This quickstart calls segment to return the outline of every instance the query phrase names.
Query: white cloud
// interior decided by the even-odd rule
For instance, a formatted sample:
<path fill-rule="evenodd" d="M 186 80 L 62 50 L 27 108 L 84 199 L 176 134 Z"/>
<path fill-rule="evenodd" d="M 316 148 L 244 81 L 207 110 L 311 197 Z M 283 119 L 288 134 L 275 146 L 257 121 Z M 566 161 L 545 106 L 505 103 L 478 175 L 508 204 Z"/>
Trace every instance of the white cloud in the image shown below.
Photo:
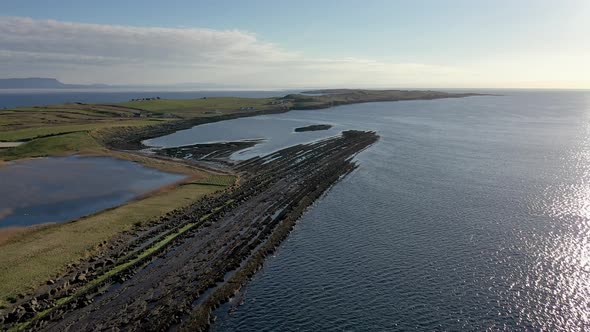
<path fill-rule="evenodd" d="M 0 19 L 0 47 L 5 51 L 33 53 L 46 56 L 51 61 L 61 58 L 68 58 L 73 55 L 87 59 L 91 57 L 116 61 L 122 64 L 133 63 L 160 64 L 195 64 L 200 62 L 231 63 L 239 60 L 253 62 L 257 62 L 262 57 L 271 60 L 275 58 L 284 58 L 290 56 L 268 43 L 259 42 L 253 34 L 235 30 L 229 31 L 219 31 L 207 29 L 182 29 L 137 27 L 71 23 L 48 20 L 35 20 L 28 18 L 6 17 Z"/>
<path fill-rule="evenodd" d="M 315 58 L 260 40 L 256 34 L 238 30 L 216 30 L 201 28 L 174 28 L 140 27 L 76 23 L 18 17 L 0 17 L 0 76 L 5 77 L 55 77 L 67 83 L 153 84 L 169 84 L 187 82 L 210 83 L 249 87 L 274 87 L 278 88 L 299 87 L 341 86 L 356 87 L 390 87 L 501 86 L 511 82 L 524 81 L 531 78 L 549 80 L 551 75 L 541 75 L 536 65 L 527 60 L 502 62 L 485 60 L 462 63 L 459 67 L 437 64 L 403 63 L 354 58 L 343 56 L 339 58 Z M 579 75 L 574 72 L 563 75 L 563 68 L 552 68 L 560 80 L 575 80 Z M 536 64 L 543 63 L 540 57 Z"/>
<path fill-rule="evenodd" d="M 163 84 L 183 82 L 197 82 L 272 87 L 336 85 L 410 85 L 416 77 L 424 75 L 443 76 L 456 73 L 456 69 L 446 67 L 420 64 L 394 64 L 354 58 L 328 59 L 309 58 L 297 52 L 284 50 L 273 44 L 259 40 L 255 34 L 237 30 L 216 30 L 200 28 L 173 28 L 139 27 L 76 23 L 18 17 L 0 17 L 0 71 L 4 77 L 50 76 L 74 83 L 90 83 L 95 82 L 121 84 L 133 83 L 152 84 Z"/>

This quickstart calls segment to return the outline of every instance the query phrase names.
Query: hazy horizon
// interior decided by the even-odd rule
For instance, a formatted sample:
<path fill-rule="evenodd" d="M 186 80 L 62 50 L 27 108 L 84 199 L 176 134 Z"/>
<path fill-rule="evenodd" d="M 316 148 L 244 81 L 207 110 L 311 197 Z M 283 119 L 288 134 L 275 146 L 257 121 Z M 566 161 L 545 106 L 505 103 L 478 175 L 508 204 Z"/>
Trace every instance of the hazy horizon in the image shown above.
<path fill-rule="evenodd" d="M 156 1 L 130 1 L 121 3 L 110 0 L 98 4 L 87 1 L 54 3 L 51 8 L 43 8 L 31 0 L 9 1 L 0 4 L 0 78 L 51 77 L 68 84 L 156 85 L 162 86 L 195 83 L 206 85 L 238 87 L 245 89 L 294 89 L 314 87 L 393 88 L 475 88 L 506 89 L 511 88 L 590 89 L 590 44 L 586 40 L 590 27 L 590 3 L 576 0 L 557 3 L 550 1 L 502 1 L 487 4 L 458 1 L 447 2 L 425 1 L 410 4 L 399 1 L 368 1 L 361 6 L 351 1 L 325 1 L 318 3 L 303 1 L 298 3 L 259 1 L 249 3 L 173 1 L 163 4 Z"/>

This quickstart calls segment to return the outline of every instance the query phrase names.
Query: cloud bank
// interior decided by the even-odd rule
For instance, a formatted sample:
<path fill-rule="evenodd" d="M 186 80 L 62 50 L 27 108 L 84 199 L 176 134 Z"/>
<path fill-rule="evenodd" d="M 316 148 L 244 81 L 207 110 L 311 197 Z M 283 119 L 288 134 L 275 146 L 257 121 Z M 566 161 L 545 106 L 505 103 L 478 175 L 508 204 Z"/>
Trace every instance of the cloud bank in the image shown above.
<path fill-rule="evenodd" d="M 16 17 L 0 17 L 0 77 L 55 77 L 67 83 L 87 83 L 162 85 L 192 82 L 231 87 L 258 88 L 343 87 L 555 87 L 590 87 L 590 68 L 587 64 L 588 52 L 576 53 L 491 54 L 485 58 L 475 59 L 465 55 L 460 63 L 449 64 L 431 64 L 352 58 L 346 56 L 327 58 L 311 57 L 295 50 L 290 50 L 262 40 L 256 34 L 238 30 L 217 30 L 202 28 L 166 28 L 77 23 Z M 331 45 L 324 45 L 328 52 Z"/>
<path fill-rule="evenodd" d="M 52 20 L 39 20 L 21 17 L 0 17 L 0 72 L 3 77 L 55 77 L 69 83 L 152 84 L 170 84 L 186 82 L 196 82 L 254 87 L 345 86 L 406 86 L 422 82 L 428 76 L 431 82 L 443 81 L 460 71 L 450 67 L 411 63 L 390 63 L 345 57 L 333 59 L 311 58 L 295 51 L 285 50 L 271 43 L 261 41 L 255 34 L 237 30 L 216 30 L 200 28 L 173 28 L 139 27 L 63 22 Z"/>

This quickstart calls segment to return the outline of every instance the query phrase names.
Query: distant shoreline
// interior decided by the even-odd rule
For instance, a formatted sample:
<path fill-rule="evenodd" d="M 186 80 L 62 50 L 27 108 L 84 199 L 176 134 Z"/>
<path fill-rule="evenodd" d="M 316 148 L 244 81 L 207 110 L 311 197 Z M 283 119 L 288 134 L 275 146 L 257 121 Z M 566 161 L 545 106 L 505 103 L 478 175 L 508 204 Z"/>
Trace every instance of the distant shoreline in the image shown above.
<path fill-rule="evenodd" d="M 482 94 L 457 94 L 429 91 L 399 91 L 350 90 L 345 93 L 316 96 L 289 94 L 283 97 L 263 98 L 209 97 L 186 100 L 153 98 L 106 104 L 75 103 L 0 110 L 10 121 L 0 126 L 0 141 L 27 143 L 0 151 L 0 160 L 16 160 L 32 157 L 79 154 L 94 154 L 136 161 L 153 168 L 194 173 L 191 179 L 158 193 L 111 210 L 98 213 L 93 218 L 108 217 L 111 223 L 88 218 L 61 225 L 29 230 L 2 244 L 2 249 L 14 252 L 0 261 L 0 266 L 11 266 L 13 257 L 17 257 L 18 268 L 5 269 L 2 276 L 16 281 L 4 288 L 0 298 L 2 328 L 37 329 L 63 324 L 62 317 L 82 317 L 77 306 L 112 305 L 118 313 L 128 314 L 101 294 L 116 282 L 123 283 L 157 257 L 173 271 L 179 266 L 180 283 L 188 285 L 170 301 L 157 301 L 163 309 L 150 313 L 154 324 L 161 326 L 173 321 L 165 319 L 181 307 L 185 309 L 185 325 L 194 329 L 208 326 L 212 310 L 242 287 L 263 263 L 265 258 L 285 239 L 305 209 L 342 177 L 351 172 L 358 166 L 351 158 L 380 139 L 375 132 L 349 130 L 328 139 L 281 150 L 264 158 L 256 157 L 234 165 L 228 172 L 201 168 L 199 164 L 184 160 L 173 160 L 168 157 L 225 158 L 236 149 L 255 143 L 200 144 L 164 150 L 164 155 L 147 155 L 130 151 L 144 148 L 142 141 L 201 124 L 257 115 L 280 113 L 303 109 L 318 109 L 357 103 L 468 97 Z M 76 320 L 81 324 L 99 320 L 113 327 L 124 326 L 124 320 L 108 311 L 96 310 L 91 318 Z M 27 254 L 49 242 L 56 240 L 62 253 L 57 261 L 49 261 L 46 255 L 56 255 L 51 247 L 31 261 Z M 174 274 L 149 273 L 153 278 L 137 286 L 146 291 L 153 284 L 168 284 L 176 278 Z M 73 240 L 69 237 L 73 232 L 84 233 L 90 227 L 102 237 L 84 237 Z M 131 291 L 128 301 L 148 300 Z M 134 307 L 131 315 L 145 315 L 142 307 Z M 191 285 L 197 270 L 203 283 Z M 194 306 L 195 294 L 201 294 L 203 304 Z M 192 262 L 189 257 L 203 255 L 202 261 Z M 190 256 L 174 254 L 180 252 L 192 252 Z M 225 275 L 232 271 L 236 272 L 226 280 Z M 45 270 L 33 269 L 41 264 Z M 156 209 L 147 208 L 156 203 Z"/>
<path fill-rule="evenodd" d="M 94 103 L 74 102 L 0 110 L 0 113 L 10 117 L 10 121 L 0 126 L 0 142 L 25 142 L 17 147 L 0 149 L 0 160 L 12 160 L 40 156 L 68 155 L 73 153 L 116 150 L 140 150 L 146 148 L 143 141 L 166 135 L 202 124 L 260 115 L 284 113 L 295 110 L 306 110 L 323 109 L 341 105 L 375 102 L 382 102 L 455 98 L 490 95 L 479 93 L 454 93 L 434 91 L 406 90 L 307 90 L 312 93 L 329 93 L 320 95 L 288 94 L 281 97 L 239 97 L 217 96 L 188 99 L 165 99 L 153 93 L 131 97 L 126 102 L 110 103 Z"/>
<path fill-rule="evenodd" d="M 133 131 L 120 129 L 116 134 L 105 137 L 103 144 L 113 149 L 132 150 L 147 148 L 142 142 L 146 140 L 170 134 L 180 130 L 184 130 L 203 124 L 259 115 L 283 113 L 296 110 L 307 110 L 324 109 L 342 105 L 376 102 L 385 102 L 419 100 L 430 100 L 452 98 L 460 98 L 476 96 L 493 96 L 492 94 L 474 93 L 451 93 L 434 91 L 408 90 L 337 90 L 346 92 L 319 95 L 289 94 L 281 98 L 274 98 L 277 103 L 264 109 L 252 109 L 241 112 L 227 113 L 221 113 L 215 116 L 207 117 L 197 117 L 164 123 L 154 126 L 146 126 Z M 320 93 L 334 90 L 309 90 L 305 93 Z M 248 104 L 257 98 L 241 98 Z M 138 104 L 133 106 L 141 109 L 142 105 Z M 148 103 L 157 103 L 162 101 L 148 101 Z"/>

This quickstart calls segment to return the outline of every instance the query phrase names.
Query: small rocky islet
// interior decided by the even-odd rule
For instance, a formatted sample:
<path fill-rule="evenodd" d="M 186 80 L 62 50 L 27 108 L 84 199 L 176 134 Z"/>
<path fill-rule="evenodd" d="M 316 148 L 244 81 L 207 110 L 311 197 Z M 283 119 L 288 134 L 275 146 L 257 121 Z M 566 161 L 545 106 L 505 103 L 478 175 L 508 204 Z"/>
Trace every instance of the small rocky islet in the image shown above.
<path fill-rule="evenodd" d="M 324 124 L 314 124 L 316 125 L 311 125 L 303 127 L 299 127 L 294 129 L 295 132 L 302 132 L 315 131 L 319 131 L 328 130 L 332 128 L 332 125 Z"/>

